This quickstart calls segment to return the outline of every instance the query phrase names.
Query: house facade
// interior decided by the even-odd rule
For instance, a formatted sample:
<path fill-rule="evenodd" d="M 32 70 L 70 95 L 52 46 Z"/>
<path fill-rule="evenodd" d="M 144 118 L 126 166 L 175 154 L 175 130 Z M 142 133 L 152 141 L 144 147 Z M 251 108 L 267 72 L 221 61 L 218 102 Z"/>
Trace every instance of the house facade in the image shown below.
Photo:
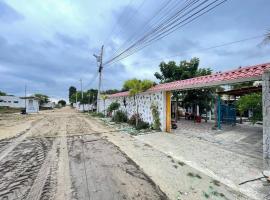
<path fill-rule="evenodd" d="M 7 96 L 0 96 L 0 107 L 20 108 L 23 109 L 26 107 L 26 113 L 35 113 L 39 112 L 39 99 L 35 97 L 25 97 Z"/>

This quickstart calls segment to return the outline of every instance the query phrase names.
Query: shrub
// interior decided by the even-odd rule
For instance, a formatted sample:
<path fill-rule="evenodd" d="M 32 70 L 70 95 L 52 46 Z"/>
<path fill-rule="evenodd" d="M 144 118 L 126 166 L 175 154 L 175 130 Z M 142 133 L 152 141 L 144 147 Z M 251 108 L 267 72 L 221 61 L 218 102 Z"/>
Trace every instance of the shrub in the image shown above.
<path fill-rule="evenodd" d="M 148 129 L 150 127 L 149 123 L 143 121 L 139 115 L 137 114 L 133 114 L 128 121 L 129 124 L 135 126 L 136 129 L 139 130 L 144 129 Z M 138 116 L 138 124 L 136 127 L 136 119 Z"/>
<path fill-rule="evenodd" d="M 96 113 L 94 112 L 90 114 L 94 117 L 98 117 L 103 118 L 105 117 L 104 114 L 99 112 L 100 113 Z"/>
<path fill-rule="evenodd" d="M 112 102 L 108 108 L 109 109 L 107 109 L 109 113 L 110 111 L 110 113 L 114 111 L 119 109 L 120 105 L 118 102 Z"/>
<path fill-rule="evenodd" d="M 160 130 L 160 126 L 161 126 L 159 115 L 158 106 L 154 104 L 153 105 L 152 103 L 151 108 L 153 119 L 153 123 L 152 128 L 155 130 Z"/>
<path fill-rule="evenodd" d="M 127 122 L 128 121 L 128 117 L 127 116 L 125 112 L 124 114 L 124 112 L 119 110 L 119 111 L 116 112 L 112 118 L 112 121 L 117 122 Z"/>
<path fill-rule="evenodd" d="M 136 121 L 137 115 L 138 117 L 138 121 L 140 121 L 140 118 L 137 114 L 133 114 L 128 121 L 129 124 L 135 126 L 136 125 Z"/>
<path fill-rule="evenodd" d="M 257 94 L 258 93 L 251 93 L 253 94 L 248 94 L 240 97 L 240 98 L 237 102 L 237 109 L 239 110 L 241 118 L 243 114 L 243 113 L 248 110 L 252 110 L 253 112 L 253 117 L 252 115 L 251 120 L 254 124 L 258 121 L 262 121 L 263 120 L 262 111 L 262 95 L 261 93 Z"/>
<path fill-rule="evenodd" d="M 150 124 L 141 120 L 139 120 L 138 123 L 137 127 L 134 127 L 138 130 L 144 129 L 148 129 L 150 126 L 148 125 Z"/>

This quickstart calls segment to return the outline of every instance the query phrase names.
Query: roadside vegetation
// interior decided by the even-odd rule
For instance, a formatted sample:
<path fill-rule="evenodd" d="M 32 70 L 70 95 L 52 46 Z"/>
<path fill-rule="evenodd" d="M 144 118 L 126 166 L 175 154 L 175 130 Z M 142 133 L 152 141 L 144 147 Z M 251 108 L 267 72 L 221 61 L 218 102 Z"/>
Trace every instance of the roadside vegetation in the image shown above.
<path fill-rule="evenodd" d="M 0 114 L 7 114 L 16 113 L 20 113 L 22 109 L 20 108 L 16 108 L 4 107 L 0 107 Z"/>
<path fill-rule="evenodd" d="M 151 131 L 160 131 L 160 122 L 158 109 L 156 105 L 152 105 L 151 108 L 154 121 L 153 124 L 148 124 L 150 123 L 144 121 L 139 113 L 138 94 L 145 91 L 153 86 L 155 83 L 149 80 L 130 79 L 125 82 L 121 91 L 129 91 L 129 95 L 134 98 L 134 105 L 136 109 L 136 113 L 129 117 L 128 117 L 127 113 L 125 109 L 121 109 L 121 104 L 118 102 L 112 102 L 108 107 L 106 111 L 104 109 L 104 113 L 95 113 L 91 112 L 90 115 L 94 117 L 98 117 L 102 119 L 107 125 L 114 126 L 115 128 L 124 130 L 134 135 Z M 101 97 L 105 108 L 105 102 L 108 97 L 106 94 L 102 94 Z M 112 90 L 111 93 L 120 92 L 117 90 Z M 125 98 L 122 103 L 125 105 Z"/>
<path fill-rule="evenodd" d="M 237 102 L 237 108 L 239 112 L 240 116 L 240 123 L 242 123 L 242 117 L 244 114 L 244 112 L 246 112 L 250 110 L 252 112 L 252 116 L 250 118 L 251 122 L 254 124 L 259 121 L 261 121 L 263 120 L 262 111 L 262 94 L 260 93 L 251 93 L 253 94 L 248 94 L 241 97 L 240 98 Z"/>

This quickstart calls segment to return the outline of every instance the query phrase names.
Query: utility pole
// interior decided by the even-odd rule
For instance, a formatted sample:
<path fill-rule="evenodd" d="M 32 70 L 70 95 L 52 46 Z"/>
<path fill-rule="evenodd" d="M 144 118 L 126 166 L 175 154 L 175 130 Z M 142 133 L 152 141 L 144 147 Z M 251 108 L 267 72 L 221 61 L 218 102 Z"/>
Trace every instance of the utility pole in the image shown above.
<path fill-rule="evenodd" d="M 81 91 L 81 101 L 83 101 L 83 96 L 82 83 L 82 79 L 80 79 Z M 84 111 L 84 102 L 83 104 L 83 113 Z"/>
<path fill-rule="evenodd" d="M 27 89 L 27 85 L 25 83 L 25 114 L 26 112 L 26 101 Z"/>
<path fill-rule="evenodd" d="M 97 112 L 100 112 L 99 104 L 100 98 L 100 94 L 101 86 L 102 78 L 103 62 L 103 53 L 104 45 L 102 45 L 101 49 L 100 56 L 98 56 L 94 54 L 94 58 L 95 56 L 97 60 L 97 63 L 99 63 L 99 70 L 98 68 L 99 76 L 98 90 L 97 101 Z"/>

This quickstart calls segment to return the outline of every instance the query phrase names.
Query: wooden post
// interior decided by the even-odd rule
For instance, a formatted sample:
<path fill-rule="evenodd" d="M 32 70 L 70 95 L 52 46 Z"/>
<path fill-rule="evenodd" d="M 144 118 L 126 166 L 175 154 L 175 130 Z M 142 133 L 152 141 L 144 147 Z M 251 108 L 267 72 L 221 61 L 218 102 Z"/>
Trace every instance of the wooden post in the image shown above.
<path fill-rule="evenodd" d="M 170 133 L 171 131 L 171 91 L 167 91 L 166 94 L 166 132 Z"/>

